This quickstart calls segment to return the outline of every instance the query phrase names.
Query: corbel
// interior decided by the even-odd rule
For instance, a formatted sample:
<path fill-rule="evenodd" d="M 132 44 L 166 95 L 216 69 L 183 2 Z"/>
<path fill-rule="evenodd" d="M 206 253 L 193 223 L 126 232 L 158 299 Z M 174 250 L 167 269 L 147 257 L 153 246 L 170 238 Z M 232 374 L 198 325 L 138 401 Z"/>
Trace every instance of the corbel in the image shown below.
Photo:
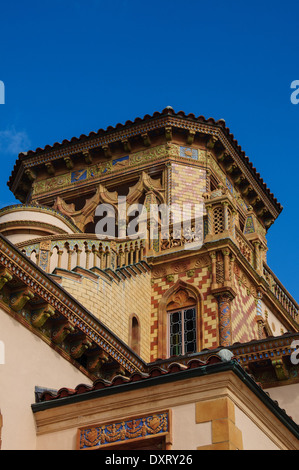
<path fill-rule="evenodd" d="M 102 144 L 102 148 L 104 152 L 105 157 L 108 158 L 112 157 L 111 149 L 110 148 L 108 144 L 104 144 L 103 146 Z"/>
<path fill-rule="evenodd" d="M 31 169 L 26 169 L 24 173 L 25 173 L 29 180 L 32 182 L 36 179 L 37 176 L 35 172 Z"/>
<path fill-rule="evenodd" d="M 151 145 L 151 141 L 149 136 L 148 133 L 145 133 L 140 136 L 142 137 L 144 146 L 149 147 Z"/>
<path fill-rule="evenodd" d="M 64 161 L 66 165 L 67 168 L 69 169 L 73 169 L 74 165 L 74 164 L 71 158 L 69 157 L 64 157 Z"/>
<path fill-rule="evenodd" d="M 264 220 L 264 223 L 267 230 L 275 221 L 275 219 L 271 217 L 272 218 L 268 218 Z"/>
<path fill-rule="evenodd" d="M 123 147 L 125 152 L 131 152 L 131 145 L 128 139 L 123 139 L 122 141 Z"/>
<path fill-rule="evenodd" d="M 264 205 L 261 209 L 260 207 L 260 210 L 257 211 L 257 214 L 259 217 L 263 217 L 268 211 L 268 210 Z"/>
<path fill-rule="evenodd" d="M 224 162 L 224 167 L 226 172 L 230 174 L 233 172 L 234 166 L 235 165 L 233 161 L 229 160 L 231 161 L 228 161 Z"/>
<path fill-rule="evenodd" d="M 226 169 L 226 171 L 230 174 L 231 174 L 239 167 L 234 163 L 232 163 L 228 165 Z"/>
<path fill-rule="evenodd" d="M 280 381 L 289 379 L 289 372 L 286 367 L 282 359 L 277 359 L 279 360 L 273 360 L 271 361 L 275 371 L 277 377 Z"/>
<path fill-rule="evenodd" d="M 116 368 L 116 374 L 119 375 L 125 376 L 126 375 L 126 371 L 124 367 L 120 365 Z"/>
<path fill-rule="evenodd" d="M 10 305 L 13 310 L 17 312 L 18 311 L 19 311 L 25 306 L 28 301 L 33 299 L 34 297 L 34 293 L 28 288 L 26 288 L 21 291 L 15 294 L 12 294 L 10 301 Z"/>
<path fill-rule="evenodd" d="M 93 160 L 91 153 L 89 150 L 83 150 L 82 152 L 84 159 L 87 164 L 91 164 Z"/>
<path fill-rule="evenodd" d="M 189 145 L 192 145 L 193 144 L 196 132 L 197 131 L 191 130 L 190 129 L 187 135 L 186 143 Z"/>
<path fill-rule="evenodd" d="M 55 314 L 55 309 L 49 304 L 44 305 L 42 308 L 32 312 L 31 321 L 32 325 L 37 328 L 41 328 L 49 318 L 52 318 Z"/>
<path fill-rule="evenodd" d="M 0 277 L 0 289 L 1 291 L 5 284 L 13 279 L 13 276 L 5 269 L 1 272 Z"/>
<path fill-rule="evenodd" d="M 76 359 L 80 358 L 87 349 L 91 348 L 92 344 L 85 335 L 82 336 L 82 337 L 76 340 L 72 341 L 71 345 L 70 346 L 70 353 L 72 357 Z"/>
<path fill-rule="evenodd" d="M 109 361 L 109 355 L 102 350 L 98 351 L 97 351 L 90 354 L 88 352 L 87 364 L 87 368 L 89 372 L 94 373 L 98 371 L 104 363 L 110 362 Z"/>
<path fill-rule="evenodd" d="M 52 340 L 55 344 L 59 344 L 63 342 L 68 335 L 75 332 L 75 330 L 73 326 L 67 321 L 65 320 L 61 320 L 63 321 L 58 321 L 56 325 L 54 325 L 51 336 Z"/>
<path fill-rule="evenodd" d="M 168 127 L 165 127 L 165 137 L 167 141 L 171 141 L 172 139 L 172 129 L 169 125 Z"/>
<path fill-rule="evenodd" d="M 212 149 L 214 148 L 217 141 L 218 141 L 218 137 L 214 135 L 211 135 L 207 143 L 207 147 L 208 149 Z"/>
<path fill-rule="evenodd" d="M 55 169 L 52 163 L 50 162 L 46 163 L 45 162 L 45 166 L 49 175 L 54 175 L 55 173 Z"/>
<path fill-rule="evenodd" d="M 248 198 L 248 201 L 251 206 L 255 206 L 261 202 L 261 200 L 259 196 L 255 193 L 252 197 Z"/>
<path fill-rule="evenodd" d="M 247 196 L 252 190 L 253 192 L 253 187 L 248 183 L 245 187 L 241 189 L 241 192 L 243 196 Z"/>
<path fill-rule="evenodd" d="M 244 180 L 245 178 L 246 177 L 242 174 L 244 173 L 240 173 L 234 176 L 233 177 L 234 184 L 240 185 Z"/>
<path fill-rule="evenodd" d="M 235 177 L 234 182 L 235 184 L 240 186 L 245 180 L 246 179 L 245 175 L 241 173 L 240 175 L 236 176 L 236 179 Z"/>
<path fill-rule="evenodd" d="M 216 156 L 216 157 L 219 162 L 223 162 L 224 161 L 229 157 L 230 157 L 230 156 L 227 150 L 225 149 L 223 149 L 221 153 Z"/>

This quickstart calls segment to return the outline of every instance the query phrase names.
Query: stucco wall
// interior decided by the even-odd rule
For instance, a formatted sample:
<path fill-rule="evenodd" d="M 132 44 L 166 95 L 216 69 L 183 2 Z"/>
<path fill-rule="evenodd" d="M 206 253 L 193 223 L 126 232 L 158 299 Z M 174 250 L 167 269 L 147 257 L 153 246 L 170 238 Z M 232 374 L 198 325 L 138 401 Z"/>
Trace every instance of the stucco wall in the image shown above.
<path fill-rule="evenodd" d="M 4 364 L 0 364 L 0 407 L 3 418 L 2 443 L 2 450 L 27 450 L 36 449 L 36 433 L 34 419 L 30 405 L 35 401 L 34 391 L 36 386 L 57 389 L 64 387 L 74 388 L 80 383 L 90 383 L 90 380 L 77 369 L 63 358 L 48 345 L 1 309 L 0 310 L 0 342 L 4 346 L 5 358 Z"/>

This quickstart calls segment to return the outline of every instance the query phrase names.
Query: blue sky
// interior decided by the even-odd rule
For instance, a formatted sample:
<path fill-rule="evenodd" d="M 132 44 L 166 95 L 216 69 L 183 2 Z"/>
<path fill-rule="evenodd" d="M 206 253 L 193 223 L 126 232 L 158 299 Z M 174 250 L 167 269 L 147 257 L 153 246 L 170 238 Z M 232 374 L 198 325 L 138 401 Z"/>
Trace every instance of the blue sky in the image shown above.
<path fill-rule="evenodd" d="M 0 207 L 16 202 L 6 185 L 18 153 L 66 139 L 159 111 L 170 105 L 177 111 L 223 119 L 272 192 L 285 209 L 268 232 L 269 243 L 268 264 L 295 298 L 299 299 L 297 267 L 298 261 L 298 244 L 299 106 L 291 103 L 291 82 L 299 78 L 299 3 L 294 1 L 262 1 L 241 2 L 237 1 L 161 0 L 142 1 L 126 0 L 103 1 L 99 0 L 70 0 L 2 2 L 0 22 L 0 79 L 5 83 L 6 101 L 0 108 L 0 153 L 2 165 Z"/>

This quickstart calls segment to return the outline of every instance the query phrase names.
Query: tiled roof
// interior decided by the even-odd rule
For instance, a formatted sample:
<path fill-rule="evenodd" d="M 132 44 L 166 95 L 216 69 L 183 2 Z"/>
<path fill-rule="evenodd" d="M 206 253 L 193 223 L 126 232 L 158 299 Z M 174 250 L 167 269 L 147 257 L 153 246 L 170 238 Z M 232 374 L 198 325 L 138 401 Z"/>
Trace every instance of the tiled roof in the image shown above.
<path fill-rule="evenodd" d="M 148 373 L 135 372 L 130 377 L 116 376 L 110 381 L 99 379 L 92 384 L 94 385 L 80 384 L 74 389 L 64 387 L 57 391 L 47 390 L 36 393 L 36 403 L 32 405 L 33 412 L 43 411 L 49 407 L 63 406 L 65 404 L 97 398 L 103 393 L 118 392 L 126 392 L 129 386 L 131 388 L 135 386 L 149 386 L 161 383 L 159 379 L 166 381 L 187 379 L 191 377 L 197 377 L 209 374 L 233 370 L 240 378 L 262 401 L 274 414 L 281 422 L 285 425 L 299 438 L 299 427 L 287 413 L 279 405 L 279 403 L 271 398 L 269 393 L 264 391 L 260 383 L 256 382 L 253 376 L 249 374 L 240 366 L 232 355 L 226 358 L 213 353 L 205 362 L 198 359 L 192 359 L 184 365 L 178 362 L 173 362 L 162 367 L 157 364 L 153 363 Z M 227 350 L 222 351 L 229 354 Z"/>
<path fill-rule="evenodd" d="M 172 362 L 162 367 L 152 362 L 149 372 L 145 373 L 139 372 L 134 373 L 129 377 L 118 375 L 114 377 L 110 382 L 103 379 L 97 379 L 92 385 L 80 384 L 74 389 L 66 388 L 62 388 L 55 392 L 52 390 L 44 391 L 39 397 L 39 402 L 51 401 L 76 395 L 80 395 L 85 393 L 103 389 L 110 389 L 116 386 L 137 383 L 135 382 L 147 381 L 153 378 L 164 376 L 170 376 L 175 373 L 182 372 L 193 369 L 201 369 L 205 367 L 224 362 L 218 355 L 212 354 L 205 362 L 198 359 L 190 359 L 188 363 L 185 365 L 178 362 Z"/>

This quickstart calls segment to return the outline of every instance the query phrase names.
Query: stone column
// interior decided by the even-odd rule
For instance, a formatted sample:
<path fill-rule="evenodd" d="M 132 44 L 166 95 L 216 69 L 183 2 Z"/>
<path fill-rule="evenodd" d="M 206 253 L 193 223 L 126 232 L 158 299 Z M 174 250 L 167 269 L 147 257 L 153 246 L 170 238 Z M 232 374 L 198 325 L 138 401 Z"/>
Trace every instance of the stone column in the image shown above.
<path fill-rule="evenodd" d="M 228 208 L 228 204 L 227 202 L 223 202 L 223 218 L 224 218 L 223 222 L 224 227 L 224 231 L 228 231 L 229 227 L 229 217 Z"/>
<path fill-rule="evenodd" d="M 232 336 L 231 313 L 231 303 L 234 297 L 231 292 L 228 291 L 218 292 L 217 297 L 218 302 L 219 326 L 219 345 L 225 347 L 229 347 L 232 343 Z"/>
<path fill-rule="evenodd" d="M 212 265 L 211 270 L 212 268 L 212 289 L 217 288 L 216 268 L 216 252 L 211 252 L 210 255 Z"/>
<path fill-rule="evenodd" d="M 213 223 L 212 206 L 210 205 L 206 205 L 207 217 L 207 225 L 208 231 L 207 235 L 212 235 L 213 231 Z"/>
<path fill-rule="evenodd" d="M 257 241 L 255 241 L 253 242 L 254 246 L 254 250 L 255 264 L 254 264 L 256 271 L 260 274 L 261 274 L 260 249 L 260 243 Z"/>
<path fill-rule="evenodd" d="M 229 283 L 230 281 L 230 253 L 228 249 L 224 249 L 222 252 L 224 257 L 224 281 L 225 283 Z"/>

